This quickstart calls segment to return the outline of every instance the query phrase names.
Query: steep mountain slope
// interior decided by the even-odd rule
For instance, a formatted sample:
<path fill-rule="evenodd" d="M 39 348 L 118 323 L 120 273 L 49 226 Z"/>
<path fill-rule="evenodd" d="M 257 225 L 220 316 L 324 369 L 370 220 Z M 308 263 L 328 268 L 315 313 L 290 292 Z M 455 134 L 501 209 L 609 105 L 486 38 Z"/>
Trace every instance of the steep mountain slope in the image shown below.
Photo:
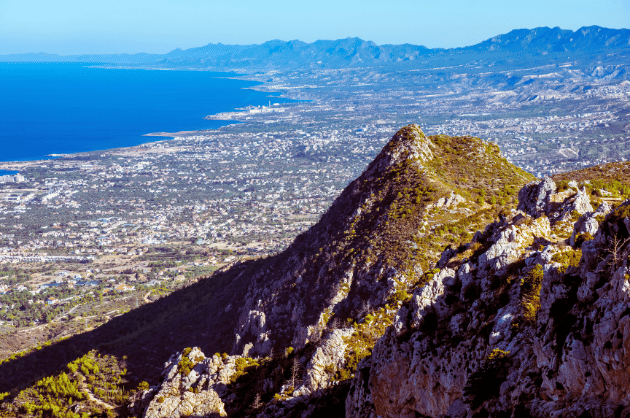
<path fill-rule="evenodd" d="M 297 238 L 286 251 L 253 277 L 247 293 L 239 298 L 239 307 L 227 306 L 239 317 L 233 352 L 244 356 L 221 357 L 217 355 L 207 358 L 204 353 L 195 354 L 196 360 L 184 353 L 173 356 L 165 370 L 165 382 L 159 387 L 145 392 L 142 399 L 154 398 L 146 408 L 148 417 L 182 416 L 188 414 L 206 415 L 212 412 L 242 413 L 259 395 L 261 406 L 271 401 L 268 413 L 279 417 L 297 413 L 294 408 L 334 390 L 335 384 L 350 379 L 358 361 L 369 353 L 372 346 L 392 320 L 395 309 L 408 297 L 407 290 L 430 279 L 435 273 L 431 268 L 439 258 L 446 243 L 469 240 L 473 231 L 492 220 L 503 207 L 514 201 L 516 189 L 532 177 L 502 159 L 496 146 L 471 137 L 425 136 L 417 126 L 411 124 L 397 133 L 359 178 L 348 186 L 317 225 Z M 300 359 L 298 385 L 289 372 L 295 359 Z M 190 361 L 194 368 L 180 367 Z M 205 399 L 215 399 L 211 407 Z M 242 375 L 246 369 L 252 371 L 250 375 Z"/>
<path fill-rule="evenodd" d="M 351 183 L 317 224 L 299 237 L 286 251 L 273 257 L 243 263 L 201 281 L 195 285 L 115 319 L 99 328 L 43 348 L 0 365 L 0 392 L 11 392 L 10 401 L 34 380 L 68 368 L 67 364 L 97 348 L 100 354 L 106 354 L 125 362 L 128 391 L 141 380 L 156 384 L 161 367 L 171 354 L 186 347 L 198 346 L 204 353 L 227 352 L 236 356 L 222 356 L 224 374 L 213 375 L 225 389 L 218 398 L 222 403 L 238 392 L 238 397 L 226 407 L 228 411 L 238 411 L 253 402 L 257 394 L 267 403 L 276 395 L 295 403 L 289 399 L 322 391 L 336 391 L 332 381 L 348 381 L 360 359 L 368 355 L 372 346 L 391 322 L 396 306 L 408 297 L 407 289 L 432 278 L 432 268 L 448 243 L 467 242 L 472 232 L 494 219 L 504 206 L 514 205 L 517 190 L 533 177 L 503 160 L 496 146 L 471 137 L 425 136 L 417 125 L 410 125 L 397 133 L 360 178 Z M 302 359 L 299 367 L 306 370 L 300 388 L 286 384 L 294 358 Z M 185 354 L 170 360 L 190 373 L 199 354 L 191 359 Z M 268 373 L 266 381 L 275 371 L 274 378 L 263 385 L 256 376 Z M 145 392 L 144 406 L 158 388 Z M 186 392 L 205 397 L 208 393 L 201 390 Z"/>
<path fill-rule="evenodd" d="M 526 186 L 519 194 L 519 209 L 490 225 L 468 245 L 466 251 L 451 257 L 434 280 L 415 290 L 411 299 L 398 311 L 395 322 L 376 345 L 371 356 L 360 364 L 346 403 L 346 417 L 406 417 L 410 416 L 453 417 L 488 416 L 507 417 L 538 416 L 612 417 L 630 415 L 630 355 L 630 277 L 628 273 L 630 249 L 630 200 L 613 210 L 609 203 L 598 199 L 599 208 L 593 212 L 590 196 L 598 196 L 599 189 L 580 189 L 576 182 L 568 182 L 560 192 L 551 178 Z M 584 186 L 592 186 L 588 179 Z"/>
<path fill-rule="evenodd" d="M 509 196 L 509 191 L 529 177 L 500 158 L 498 148 L 472 138 L 426 137 L 416 125 L 400 130 L 360 177 L 348 186 L 316 226 L 296 239 L 289 249 L 266 270 L 256 274 L 239 310 L 239 319 L 234 352 L 244 349 L 251 354 L 266 355 L 272 347 L 304 347 L 307 342 L 319 339 L 330 318 L 355 318 L 373 307 L 381 306 L 397 292 L 418 281 L 442 248 L 432 234 L 436 229 L 443 233 L 452 228 L 460 234 L 466 234 L 457 223 L 465 218 L 470 222 L 478 221 L 473 215 L 484 216 L 483 207 L 475 207 L 486 193 L 496 200 L 496 195 Z M 462 176 L 464 170 L 488 172 L 489 177 L 467 178 Z M 484 178 L 492 178 L 494 189 L 485 193 Z"/>

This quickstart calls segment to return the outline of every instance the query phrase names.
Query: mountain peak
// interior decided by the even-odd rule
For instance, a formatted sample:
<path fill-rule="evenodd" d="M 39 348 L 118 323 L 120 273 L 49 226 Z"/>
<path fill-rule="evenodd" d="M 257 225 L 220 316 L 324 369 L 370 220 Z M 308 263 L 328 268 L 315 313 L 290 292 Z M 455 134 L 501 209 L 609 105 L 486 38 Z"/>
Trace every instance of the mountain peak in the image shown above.
<path fill-rule="evenodd" d="M 366 171 L 370 175 L 375 175 L 379 172 L 385 172 L 388 168 L 407 160 L 424 162 L 433 158 L 433 153 L 431 150 L 432 143 L 425 135 L 421 128 L 415 124 L 411 124 L 399 130 L 386 145 L 370 165 Z"/>

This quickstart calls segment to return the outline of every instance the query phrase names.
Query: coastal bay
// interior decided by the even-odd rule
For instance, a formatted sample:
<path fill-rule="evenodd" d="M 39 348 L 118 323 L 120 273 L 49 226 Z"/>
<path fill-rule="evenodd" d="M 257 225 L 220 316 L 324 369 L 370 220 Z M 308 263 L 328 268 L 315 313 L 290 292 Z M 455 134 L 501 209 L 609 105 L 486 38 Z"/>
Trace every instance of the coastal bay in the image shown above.
<path fill-rule="evenodd" d="M 231 111 L 248 105 L 255 106 L 268 104 L 274 94 L 251 89 L 261 83 L 234 79 L 234 74 L 203 71 L 163 71 L 139 69 L 118 69 L 93 67 L 89 64 L 65 64 L 1 63 L 0 68 L 0 112 L 2 119 L 0 130 L 3 146 L 0 160 L 5 162 L 49 159 L 53 154 L 67 154 L 139 145 L 150 141 L 151 132 L 175 132 L 214 129 L 234 122 L 228 121 L 214 121 L 203 119 L 209 114 Z"/>

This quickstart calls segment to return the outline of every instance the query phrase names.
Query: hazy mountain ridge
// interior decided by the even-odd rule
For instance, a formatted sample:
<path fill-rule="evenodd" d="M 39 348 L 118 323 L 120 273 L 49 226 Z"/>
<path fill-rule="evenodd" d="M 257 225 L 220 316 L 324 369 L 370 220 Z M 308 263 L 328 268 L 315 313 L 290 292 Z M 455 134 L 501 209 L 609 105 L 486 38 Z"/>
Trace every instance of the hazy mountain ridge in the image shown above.
<path fill-rule="evenodd" d="M 240 45 L 212 44 L 184 50 L 177 49 L 165 54 L 98 54 L 64 56 L 49 54 L 17 54 L 0 56 L 0 61 L 62 61 L 173 66 L 201 66 L 217 68 L 243 69 L 321 67 L 332 68 L 387 65 L 423 59 L 446 59 L 465 55 L 472 59 L 487 59 L 506 54 L 528 54 L 541 55 L 565 53 L 575 54 L 627 50 L 630 46 L 630 29 L 609 29 L 591 25 L 574 31 L 546 27 L 514 30 L 506 34 L 499 35 L 475 45 L 450 49 L 436 48 L 432 49 L 419 45 L 405 44 L 397 45 L 385 44 L 380 46 L 371 41 L 354 38 L 334 40 L 319 40 L 309 44 L 298 40 L 287 41 L 273 40 L 257 45 Z"/>
<path fill-rule="evenodd" d="M 600 52 L 607 49 L 622 49 L 630 47 L 630 29 L 610 29 L 597 26 L 581 27 L 577 31 L 564 30 L 557 27 L 552 28 L 544 27 L 529 30 L 525 29 L 513 30 L 506 34 L 497 36 L 472 46 L 460 49 L 464 51 L 475 51 L 479 52 L 490 51 L 494 52 L 503 51 L 513 53 L 519 52 L 538 53 L 586 52 Z"/>

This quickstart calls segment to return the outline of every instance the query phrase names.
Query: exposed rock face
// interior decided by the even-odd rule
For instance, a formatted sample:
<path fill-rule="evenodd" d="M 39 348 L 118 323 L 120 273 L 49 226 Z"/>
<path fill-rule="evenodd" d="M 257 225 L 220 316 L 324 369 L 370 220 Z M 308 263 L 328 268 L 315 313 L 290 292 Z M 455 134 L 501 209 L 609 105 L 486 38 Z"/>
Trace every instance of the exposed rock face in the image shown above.
<path fill-rule="evenodd" d="M 557 192 L 555 183 L 551 178 L 547 177 L 541 182 L 533 182 L 528 184 L 519 191 L 519 202 L 518 209 L 535 218 L 542 216 L 548 216 L 552 223 L 560 221 L 568 221 L 576 212 L 580 215 L 593 211 L 588 194 L 587 195 L 585 188 L 579 190 L 575 181 L 569 184 L 575 186 L 563 192 Z"/>
<path fill-rule="evenodd" d="M 595 235 L 598 229 L 599 225 L 597 218 L 606 216 L 612 209 L 610 205 L 606 202 L 603 202 L 595 212 L 587 212 L 582 215 L 574 225 L 574 229 L 569 241 L 570 245 L 575 245 L 575 240 L 578 235 L 583 234 L 587 234 L 591 236 Z"/>
<path fill-rule="evenodd" d="M 596 213 L 587 210 L 590 205 L 586 192 L 571 193 L 561 199 L 562 203 L 552 208 L 555 187 L 549 178 L 540 183 L 527 185 L 519 195 L 527 200 L 520 205 L 527 213 L 518 212 L 488 227 L 470 248 L 484 248 L 483 254 L 452 257 L 445 268 L 428 283 L 415 291 L 410 302 L 401 308 L 394 323 L 377 343 L 370 358 L 361 361 L 346 401 L 346 417 L 471 417 L 483 409 L 484 414 L 507 416 L 598 417 L 630 416 L 630 299 L 628 227 L 630 220 L 613 214 L 600 225 L 595 218 L 611 210 L 603 204 Z M 592 233 L 595 238 L 583 243 L 583 259 L 578 266 L 560 261 L 564 255 L 580 253 L 559 243 L 549 242 L 551 229 L 545 212 L 566 213 L 574 210 L 587 212 L 575 223 L 574 231 Z M 547 242 L 542 251 L 536 242 Z"/>
<path fill-rule="evenodd" d="M 537 217 L 547 213 L 550 199 L 550 196 L 556 192 L 556 184 L 551 178 L 547 177 L 541 182 L 532 182 L 523 187 L 519 193 L 519 204 L 518 209 L 533 217 Z"/>
<path fill-rule="evenodd" d="M 173 355 L 165 365 L 163 375 L 164 379 L 142 416 L 148 418 L 159 418 L 192 416 L 199 417 L 213 417 L 226 416 L 224 404 L 220 397 L 226 392 L 226 387 L 230 382 L 230 378 L 235 372 L 235 357 L 231 356 L 224 359 L 217 356 L 207 358 L 196 346 L 188 354 L 180 353 Z M 183 358 L 188 360 L 193 367 L 186 375 L 182 374 L 188 371 L 182 363 Z"/>
<path fill-rule="evenodd" d="M 335 330 L 322 340 L 319 346 L 307 365 L 303 380 L 303 384 L 293 392 L 294 397 L 313 394 L 320 390 L 329 387 L 332 383 L 332 378 L 334 370 L 341 369 L 345 363 L 345 358 L 346 344 L 343 338 L 351 335 L 352 331 L 348 329 L 344 330 Z"/>
<path fill-rule="evenodd" d="M 499 272 L 503 271 L 508 266 L 521 257 L 523 249 L 533 244 L 535 238 L 547 238 L 550 234 L 550 224 L 547 217 L 542 217 L 533 220 L 527 217 L 523 214 L 517 214 L 513 219 L 512 224 L 505 225 L 501 226 L 497 225 L 491 225 L 485 234 L 493 233 L 490 239 L 492 246 L 478 258 L 478 267 L 481 271 L 486 272 L 494 271 Z"/>
<path fill-rule="evenodd" d="M 441 297 L 444 293 L 446 288 L 454 284 L 455 278 L 455 272 L 451 269 L 445 268 L 435 275 L 434 279 L 413 294 L 411 304 L 413 310 L 411 316 L 411 323 L 412 327 L 419 328 L 424 322 L 428 315 L 436 316 L 438 320 L 443 319 L 450 310 Z"/>
<path fill-rule="evenodd" d="M 575 211 L 581 215 L 582 215 L 588 212 L 592 212 L 593 208 L 590 203 L 590 200 L 584 188 L 578 189 L 572 201 L 565 205 L 564 214 L 569 214 Z"/>
<path fill-rule="evenodd" d="M 439 209 L 445 209 L 456 206 L 466 200 L 461 196 L 453 192 L 447 197 L 443 197 L 439 199 L 433 204 L 427 206 L 428 209 L 438 208 Z"/>

